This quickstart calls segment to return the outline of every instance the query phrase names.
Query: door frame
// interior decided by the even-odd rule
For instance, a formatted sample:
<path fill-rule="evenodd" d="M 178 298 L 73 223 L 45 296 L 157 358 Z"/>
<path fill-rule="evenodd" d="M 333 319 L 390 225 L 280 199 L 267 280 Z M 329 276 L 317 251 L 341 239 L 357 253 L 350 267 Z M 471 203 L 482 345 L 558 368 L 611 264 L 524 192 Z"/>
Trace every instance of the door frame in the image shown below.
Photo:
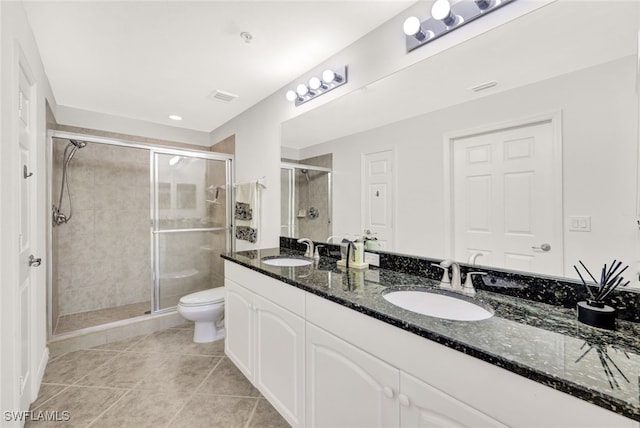
<path fill-rule="evenodd" d="M 554 187 L 554 192 L 550 197 L 552 205 L 561 207 L 558 216 L 554 220 L 554 231 L 559 234 L 562 247 L 561 255 L 564 261 L 565 257 L 564 232 L 564 212 L 562 180 L 563 176 L 562 123 L 562 110 L 559 109 L 534 115 L 511 120 L 483 125 L 477 127 L 453 131 L 445 133 L 443 137 L 443 180 L 444 202 L 443 206 L 445 238 L 445 253 L 447 258 L 452 258 L 454 253 L 454 226 L 453 218 L 454 212 L 452 192 L 453 188 L 453 146 L 456 140 L 475 136 L 544 123 L 550 123 L 552 130 L 552 181 L 561 185 Z"/>

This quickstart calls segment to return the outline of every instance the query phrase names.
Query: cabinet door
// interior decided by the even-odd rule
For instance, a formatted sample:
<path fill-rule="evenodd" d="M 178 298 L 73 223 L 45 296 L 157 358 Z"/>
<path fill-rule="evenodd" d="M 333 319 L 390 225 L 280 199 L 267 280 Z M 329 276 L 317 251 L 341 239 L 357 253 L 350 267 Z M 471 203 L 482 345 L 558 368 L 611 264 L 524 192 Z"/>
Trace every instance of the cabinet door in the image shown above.
<path fill-rule="evenodd" d="M 227 279 L 225 283 L 226 294 L 225 295 L 225 327 L 226 331 L 225 346 L 225 353 L 243 373 L 249 379 L 253 379 L 254 368 L 253 359 L 254 352 L 253 348 L 254 344 L 253 327 L 253 294 L 242 287 Z"/>
<path fill-rule="evenodd" d="M 263 298 L 254 296 L 255 320 L 255 385 L 260 391 L 293 427 L 304 426 L 304 374 L 305 321 L 301 318 Z"/>
<path fill-rule="evenodd" d="M 315 428 L 324 427 L 338 428 L 343 427 L 356 428 L 395 427 L 399 426 L 399 406 L 396 398 L 399 381 L 399 373 L 397 369 L 344 341 L 307 322 L 307 373 L 306 380 L 307 426 Z"/>
<path fill-rule="evenodd" d="M 400 388 L 399 401 L 401 405 L 401 413 L 400 418 L 402 427 L 423 428 L 506 428 L 506 426 L 462 402 L 403 372 L 400 372 Z"/>

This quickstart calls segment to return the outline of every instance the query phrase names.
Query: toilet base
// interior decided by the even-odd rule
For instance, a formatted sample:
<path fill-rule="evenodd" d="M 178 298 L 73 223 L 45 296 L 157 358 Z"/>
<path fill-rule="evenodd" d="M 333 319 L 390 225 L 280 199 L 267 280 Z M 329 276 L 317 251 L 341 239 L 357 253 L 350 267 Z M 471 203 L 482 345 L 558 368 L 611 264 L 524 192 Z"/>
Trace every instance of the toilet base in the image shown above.
<path fill-rule="evenodd" d="M 193 342 L 198 343 L 207 343 L 215 341 L 221 339 L 225 337 L 225 327 L 217 328 L 214 322 L 195 322 L 194 331 Z"/>

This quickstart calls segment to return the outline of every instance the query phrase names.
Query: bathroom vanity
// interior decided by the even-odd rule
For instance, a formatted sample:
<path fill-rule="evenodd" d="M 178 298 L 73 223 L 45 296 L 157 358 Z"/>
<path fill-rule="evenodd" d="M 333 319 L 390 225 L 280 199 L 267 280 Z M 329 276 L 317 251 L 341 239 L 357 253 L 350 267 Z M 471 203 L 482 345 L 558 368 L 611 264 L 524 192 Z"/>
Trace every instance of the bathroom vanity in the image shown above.
<path fill-rule="evenodd" d="M 640 427 L 640 342 L 632 329 L 609 332 L 578 324 L 570 310 L 479 289 L 476 299 L 494 310 L 492 318 L 476 321 L 454 321 L 426 316 L 396 307 L 381 297 L 386 290 L 419 287 L 436 288 L 437 280 L 387 269 L 347 270 L 336 267 L 335 259 L 325 258 L 311 265 L 294 267 L 266 265 L 261 259 L 278 255 L 298 257 L 302 254 L 281 248 L 225 254 L 226 354 L 292 426 L 325 427 L 461 426 L 478 427 Z"/>

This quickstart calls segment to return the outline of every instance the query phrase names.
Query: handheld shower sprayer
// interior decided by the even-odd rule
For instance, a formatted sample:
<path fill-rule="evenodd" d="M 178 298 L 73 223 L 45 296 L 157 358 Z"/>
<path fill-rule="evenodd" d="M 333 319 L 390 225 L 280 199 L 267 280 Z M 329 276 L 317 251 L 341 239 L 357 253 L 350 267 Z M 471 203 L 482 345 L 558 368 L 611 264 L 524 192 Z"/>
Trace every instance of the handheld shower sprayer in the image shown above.
<path fill-rule="evenodd" d="M 62 171 L 62 176 L 60 193 L 58 205 L 52 205 L 52 217 L 54 226 L 68 223 L 72 216 L 72 211 L 71 196 L 69 182 L 69 165 L 71 160 L 79 149 L 86 147 L 87 143 L 83 141 L 71 139 L 65 148 L 63 156 Z M 69 201 L 69 214 L 68 216 L 61 211 L 65 185 L 66 185 L 67 194 Z"/>

